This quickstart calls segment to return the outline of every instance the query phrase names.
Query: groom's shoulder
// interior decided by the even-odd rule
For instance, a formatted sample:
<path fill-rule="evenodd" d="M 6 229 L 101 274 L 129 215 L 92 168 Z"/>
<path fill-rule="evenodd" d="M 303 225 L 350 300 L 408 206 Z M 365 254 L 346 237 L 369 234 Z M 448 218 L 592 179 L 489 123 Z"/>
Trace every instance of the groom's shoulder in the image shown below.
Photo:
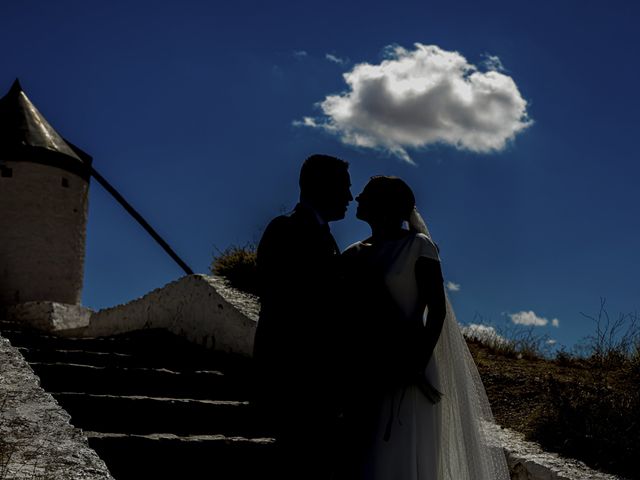
<path fill-rule="evenodd" d="M 285 233 L 293 228 L 293 221 L 290 214 L 286 214 L 284 215 L 280 215 L 272 219 L 269 223 L 265 229 L 264 236 L 269 236 L 278 234 Z"/>
<path fill-rule="evenodd" d="M 299 235 L 298 234 L 302 231 L 307 229 L 309 221 L 307 221 L 294 211 L 289 213 L 277 216 L 271 220 L 265 229 L 263 234 L 263 238 L 268 237 L 273 237 L 280 238 Z"/>
<path fill-rule="evenodd" d="M 313 213 L 305 209 L 297 208 L 286 214 L 280 215 L 272 219 L 265 229 L 262 237 L 263 241 L 267 240 L 295 242 L 307 240 L 316 237 L 318 234 L 319 225 Z"/>

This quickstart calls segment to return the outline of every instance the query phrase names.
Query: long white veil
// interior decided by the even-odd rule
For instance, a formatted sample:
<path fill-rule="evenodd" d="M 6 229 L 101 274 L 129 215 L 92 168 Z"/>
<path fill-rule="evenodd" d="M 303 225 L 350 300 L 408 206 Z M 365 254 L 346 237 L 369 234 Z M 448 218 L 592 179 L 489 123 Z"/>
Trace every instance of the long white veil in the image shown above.
<path fill-rule="evenodd" d="M 509 480 L 510 476 L 502 447 L 496 433 L 499 428 L 495 424 L 486 393 L 476 366 L 461 332 L 454 311 L 447 296 L 447 312 L 442 331 L 433 355 L 438 367 L 438 388 L 443 394 L 442 400 L 436 406 L 441 409 L 439 417 L 441 435 L 440 442 L 438 480 Z M 408 223 L 411 230 L 431 237 L 424 221 L 415 208 Z"/>

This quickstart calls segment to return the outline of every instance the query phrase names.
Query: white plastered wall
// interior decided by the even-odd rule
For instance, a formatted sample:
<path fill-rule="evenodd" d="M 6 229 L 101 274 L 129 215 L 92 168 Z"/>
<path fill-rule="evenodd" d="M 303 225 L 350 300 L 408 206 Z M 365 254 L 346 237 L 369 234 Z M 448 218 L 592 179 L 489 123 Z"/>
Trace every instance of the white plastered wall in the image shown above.
<path fill-rule="evenodd" d="M 11 171 L 11 177 L 0 176 L 0 305 L 46 300 L 70 304 L 80 304 L 83 277 L 88 200 L 88 182 L 73 174 L 59 168 L 30 162 L 4 161 L 3 166 Z"/>
<path fill-rule="evenodd" d="M 60 335 L 96 337 L 111 335 L 149 328 L 161 328 L 182 336 L 195 343 L 220 351 L 251 356 L 259 306 L 253 297 L 228 288 L 221 279 L 205 275 L 196 274 L 183 277 L 128 303 L 98 311 L 92 315 L 88 326 L 77 329 L 57 329 Z"/>

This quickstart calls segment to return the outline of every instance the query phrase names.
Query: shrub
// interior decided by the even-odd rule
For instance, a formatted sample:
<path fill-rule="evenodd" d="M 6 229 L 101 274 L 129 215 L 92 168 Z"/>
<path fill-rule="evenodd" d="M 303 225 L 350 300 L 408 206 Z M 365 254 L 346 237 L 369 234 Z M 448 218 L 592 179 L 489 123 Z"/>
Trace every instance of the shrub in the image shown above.
<path fill-rule="evenodd" d="M 549 336 L 546 334 L 542 334 L 537 332 L 533 326 L 528 328 L 520 328 L 514 329 L 510 335 L 511 340 L 514 344 L 516 353 L 518 351 L 518 358 L 523 358 L 532 360 L 544 358 L 548 358 L 550 350 Z"/>
<path fill-rule="evenodd" d="M 555 364 L 564 367 L 574 367 L 578 368 L 570 381 L 547 377 L 543 406 L 536 419 L 532 437 L 546 448 L 568 456 L 580 458 L 593 467 L 605 470 L 633 479 L 639 478 L 636 462 L 640 447 L 640 334 L 637 314 L 620 314 L 615 320 L 611 319 L 605 308 L 605 301 L 601 298 L 600 309 L 595 316 L 581 314 L 595 322 L 595 331 L 572 353 L 562 349 L 556 353 Z"/>
<path fill-rule="evenodd" d="M 258 295 L 258 283 L 256 258 L 257 258 L 255 245 L 251 244 L 243 246 L 231 246 L 222 251 L 218 251 L 217 255 L 214 255 L 210 268 L 211 273 L 225 278 L 231 286 L 240 290 L 256 295 Z"/>
<path fill-rule="evenodd" d="M 605 470 L 631 478 L 639 478 L 636 464 L 638 452 L 640 452 L 640 396 L 636 387 L 625 388 L 621 385 L 609 382 L 604 375 L 592 374 L 587 373 L 579 385 L 567 384 L 548 377 L 545 399 L 532 437 L 546 448 L 570 457 L 580 458 L 595 468 Z"/>
<path fill-rule="evenodd" d="M 595 324 L 595 333 L 585 338 L 585 342 L 582 346 L 583 354 L 590 363 L 601 368 L 623 368 L 638 362 L 640 343 L 640 324 L 637 313 L 619 314 L 615 320 L 611 319 L 605 307 L 606 300 L 601 298 L 599 312 L 594 316 L 581 313 L 585 318 L 592 320 Z"/>

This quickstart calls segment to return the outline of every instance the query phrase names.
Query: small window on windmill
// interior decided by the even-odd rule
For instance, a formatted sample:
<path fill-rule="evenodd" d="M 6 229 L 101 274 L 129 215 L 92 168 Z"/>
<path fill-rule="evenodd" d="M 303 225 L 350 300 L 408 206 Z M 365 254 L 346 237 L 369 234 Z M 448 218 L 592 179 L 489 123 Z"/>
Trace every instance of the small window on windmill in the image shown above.
<path fill-rule="evenodd" d="M 10 178 L 13 176 L 13 172 L 12 168 L 0 165 L 0 177 Z"/>
<path fill-rule="evenodd" d="M 69 182 L 67 178 L 63 177 L 61 183 L 62 187 L 67 188 L 69 188 Z"/>

